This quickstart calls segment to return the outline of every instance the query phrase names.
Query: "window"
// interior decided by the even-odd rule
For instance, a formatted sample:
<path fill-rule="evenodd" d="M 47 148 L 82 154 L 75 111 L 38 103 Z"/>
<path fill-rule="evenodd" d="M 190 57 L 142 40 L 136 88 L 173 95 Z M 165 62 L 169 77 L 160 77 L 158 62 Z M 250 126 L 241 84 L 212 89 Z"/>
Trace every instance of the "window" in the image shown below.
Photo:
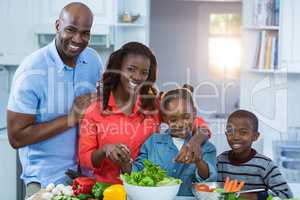
<path fill-rule="evenodd" d="M 209 42 L 209 62 L 210 70 L 213 74 L 221 76 L 229 77 L 238 75 L 241 63 L 241 38 L 240 34 L 241 28 L 241 19 L 239 15 L 230 13 L 231 14 L 210 14 L 210 20 L 209 35 L 210 33 Z"/>

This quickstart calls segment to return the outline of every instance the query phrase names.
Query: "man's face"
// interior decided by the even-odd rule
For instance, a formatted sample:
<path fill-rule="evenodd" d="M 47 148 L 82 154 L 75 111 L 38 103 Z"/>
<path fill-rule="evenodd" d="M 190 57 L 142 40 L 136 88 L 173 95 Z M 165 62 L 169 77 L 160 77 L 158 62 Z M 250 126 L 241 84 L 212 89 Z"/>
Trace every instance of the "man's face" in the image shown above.
<path fill-rule="evenodd" d="M 77 57 L 87 46 L 89 42 L 90 38 L 90 32 L 92 24 L 92 18 L 89 14 L 82 12 L 84 13 L 78 13 L 74 14 L 70 13 L 65 13 L 63 17 L 56 21 L 56 29 L 57 33 L 56 38 L 56 42 L 57 48 L 60 54 L 63 58 L 61 59 L 71 59 Z"/>
<path fill-rule="evenodd" d="M 241 153 L 246 152 L 250 150 L 253 142 L 256 141 L 259 135 L 258 133 L 254 131 L 253 125 L 251 124 L 251 120 L 250 120 L 246 118 L 234 118 L 230 119 L 226 127 L 226 132 L 227 140 L 232 150 L 236 153 Z"/>

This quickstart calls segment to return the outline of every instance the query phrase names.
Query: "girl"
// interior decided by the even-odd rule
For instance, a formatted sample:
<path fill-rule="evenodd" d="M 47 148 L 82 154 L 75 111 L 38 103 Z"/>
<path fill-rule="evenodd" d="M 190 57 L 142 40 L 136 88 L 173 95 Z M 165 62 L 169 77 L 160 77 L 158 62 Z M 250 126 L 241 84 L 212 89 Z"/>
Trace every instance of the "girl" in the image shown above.
<path fill-rule="evenodd" d="M 167 173 L 170 176 L 181 179 L 183 182 L 177 195 L 182 196 L 192 196 L 191 187 L 192 182 L 200 182 L 205 181 L 212 182 L 217 180 L 216 157 L 216 150 L 213 144 L 206 142 L 197 148 L 202 149 L 201 154 L 196 157 L 191 162 L 182 164 L 174 161 L 178 153 L 185 143 L 189 141 L 191 137 L 192 129 L 196 114 L 196 110 L 191 92 L 188 90 L 183 88 L 183 89 L 170 90 L 163 95 L 161 102 L 162 114 L 166 123 L 168 124 L 169 128 L 165 131 L 158 134 L 154 134 L 148 138 L 141 148 L 140 154 L 133 164 L 133 166 L 130 162 L 121 164 L 121 168 L 123 172 L 130 173 L 133 171 L 141 171 L 144 167 L 144 160 L 147 159 L 156 164 L 161 166 Z"/>

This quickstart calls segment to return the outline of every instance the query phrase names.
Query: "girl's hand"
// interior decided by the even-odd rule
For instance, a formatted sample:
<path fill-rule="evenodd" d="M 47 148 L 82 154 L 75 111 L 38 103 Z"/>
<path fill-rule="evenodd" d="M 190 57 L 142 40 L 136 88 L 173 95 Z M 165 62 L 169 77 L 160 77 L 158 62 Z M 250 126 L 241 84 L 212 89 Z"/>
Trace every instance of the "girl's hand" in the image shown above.
<path fill-rule="evenodd" d="M 129 149 L 126 145 L 122 144 L 107 144 L 105 145 L 104 145 L 103 149 L 105 153 L 107 158 L 109 158 L 112 162 L 120 164 L 121 163 L 126 163 L 130 162 L 131 159 L 130 154 L 131 154 Z"/>
<path fill-rule="evenodd" d="M 198 159 L 201 157 L 201 150 L 200 146 L 202 143 L 202 137 L 199 135 L 194 135 L 187 144 L 182 147 L 178 155 L 175 160 L 176 162 L 185 163 L 193 163 Z"/>
<path fill-rule="evenodd" d="M 180 151 L 178 155 L 175 160 L 177 162 L 186 164 L 193 163 L 197 162 L 197 161 L 201 160 L 202 157 L 200 145 L 197 145 L 197 149 L 194 149 L 192 148 L 190 143 L 187 143 L 189 144 L 183 146 Z"/>

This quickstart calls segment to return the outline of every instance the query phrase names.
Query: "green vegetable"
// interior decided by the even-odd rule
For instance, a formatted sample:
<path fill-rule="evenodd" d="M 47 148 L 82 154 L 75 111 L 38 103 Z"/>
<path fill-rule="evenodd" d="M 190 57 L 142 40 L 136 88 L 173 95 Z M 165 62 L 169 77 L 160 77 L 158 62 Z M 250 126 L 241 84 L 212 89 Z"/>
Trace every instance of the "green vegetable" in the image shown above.
<path fill-rule="evenodd" d="M 64 195 L 57 195 L 59 196 L 55 196 L 50 200 L 81 200 L 79 198 L 75 197 L 68 196 Z"/>
<path fill-rule="evenodd" d="M 166 171 L 160 168 L 160 166 L 152 163 L 148 160 L 144 160 L 144 167 L 143 171 L 137 172 L 133 172 L 129 175 L 127 174 L 121 175 L 121 179 L 125 180 L 128 184 L 140 186 L 156 186 L 173 185 L 182 183 L 181 179 L 177 179 L 172 177 L 168 177 Z"/>
<path fill-rule="evenodd" d="M 158 182 L 157 181 L 157 186 L 172 185 L 176 185 L 181 183 L 182 181 L 179 179 L 178 179 L 171 177 L 165 177 L 162 181 Z"/>
<path fill-rule="evenodd" d="M 93 195 L 85 194 L 80 194 L 76 196 L 79 200 L 87 200 L 89 198 L 93 198 Z"/>
<path fill-rule="evenodd" d="M 97 182 L 93 187 L 92 190 L 92 194 L 93 194 L 95 198 L 102 199 L 103 197 L 103 193 L 106 188 L 112 185 L 110 184 Z"/>

